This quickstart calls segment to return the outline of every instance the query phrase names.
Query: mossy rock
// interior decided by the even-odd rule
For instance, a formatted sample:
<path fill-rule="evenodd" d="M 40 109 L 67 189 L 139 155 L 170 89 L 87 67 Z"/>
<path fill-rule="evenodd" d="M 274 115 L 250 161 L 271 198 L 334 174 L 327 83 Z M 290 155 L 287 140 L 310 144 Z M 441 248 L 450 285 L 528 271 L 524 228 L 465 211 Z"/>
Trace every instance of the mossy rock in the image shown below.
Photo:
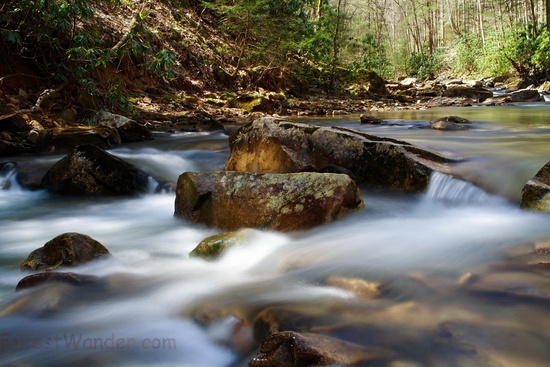
<path fill-rule="evenodd" d="M 218 259 L 228 248 L 240 245 L 245 241 L 248 236 L 247 230 L 240 230 L 238 231 L 233 231 L 221 233 L 211 236 L 201 241 L 194 250 L 189 253 L 190 257 L 198 257 L 210 260 Z"/>

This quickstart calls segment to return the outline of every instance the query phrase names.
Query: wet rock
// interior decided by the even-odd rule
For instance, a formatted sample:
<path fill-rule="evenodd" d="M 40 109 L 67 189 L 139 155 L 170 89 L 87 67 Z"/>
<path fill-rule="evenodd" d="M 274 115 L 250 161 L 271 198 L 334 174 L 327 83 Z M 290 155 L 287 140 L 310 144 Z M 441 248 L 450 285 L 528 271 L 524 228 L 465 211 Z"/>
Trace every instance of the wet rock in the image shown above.
<path fill-rule="evenodd" d="M 191 221 L 227 230 L 233 230 L 243 228 L 268 228 L 280 231 L 291 231 L 307 229 L 336 220 L 346 214 L 364 207 L 361 195 L 354 181 L 345 175 L 313 173 L 313 172 L 290 174 L 266 174 L 218 171 L 208 173 L 188 172 L 179 176 L 176 190 L 175 215 Z"/>
<path fill-rule="evenodd" d="M 469 128 L 466 124 L 473 124 L 470 120 L 456 116 L 447 116 L 434 121 L 431 125 L 431 129 L 442 130 L 465 130 Z"/>
<path fill-rule="evenodd" d="M 89 125 L 94 126 L 107 126 L 116 128 L 120 136 L 122 142 L 131 142 L 142 141 L 152 139 L 152 134 L 148 128 L 129 118 L 101 110 L 96 113 L 88 122 Z"/>
<path fill-rule="evenodd" d="M 86 235 L 78 233 L 68 232 L 60 235 L 47 242 L 44 246 L 33 251 L 19 267 L 23 270 L 52 270 L 62 266 L 74 266 L 101 258 L 109 257 L 110 253 L 103 245 L 94 239 Z"/>
<path fill-rule="evenodd" d="M 243 230 L 227 232 L 214 235 L 202 240 L 196 248 L 189 253 L 190 257 L 199 257 L 212 260 L 212 259 L 216 259 L 223 254 L 227 248 L 239 245 L 245 241 L 249 231 L 245 229 Z"/>
<path fill-rule="evenodd" d="M 493 95 L 492 91 L 484 88 L 478 88 L 462 86 L 452 86 L 443 91 L 442 96 L 445 97 L 457 98 L 455 97 L 470 98 L 475 100 L 478 102 L 482 102 L 488 98 L 491 98 Z"/>
<path fill-rule="evenodd" d="M 526 183 L 522 190 L 521 196 L 522 196 L 520 205 L 522 208 L 534 210 L 543 212 L 550 213 L 550 161 L 544 166 L 543 166 L 533 178 Z"/>
<path fill-rule="evenodd" d="M 77 127 L 57 127 L 41 131 L 36 143 L 36 147 L 38 151 L 46 152 L 56 151 L 56 152 L 68 150 L 82 144 L 91 144 L 105 149 L 122 142 L 120 135 L 115 128 L 108 126 L 97 126 L 93 127 L 85 126 Z"/>
<path fill-rule="evenodd" d="M 501 296 L 514 297 L 524 299 L 550 300 L 550 279 L 545 269 L 538 271 L 538 269 L 528 265 L 507 263 L 501 264 L 493 264 L 488 266 L 480 272 L 474 273 L 464 279 L 461 283 L 465 288 L 473 292 L 496 296 Z"/>
<path fill-rule="evenodd" d="M 78 146 L 69 154 L 54 165 L 46 174 L 42 180 L 41 186 L 47 190 L 53 192 L 68 195 L 119 195 L 130 196 L 142 194 L 148 192 L 148 175 L 130 164 L 108 153 L 95 145 L 87 144 Z"/>
<path fill-rule="evenodd" d="M 365 115 L 361 114 L 360 117 L 360 123 L 363 124 L 378 124 L 383 123 L 383 120 L 375 117 L 373 116 Z"/>
<path fill-rule="evenodd" d="M 78 286 L 90 284 L 98 281 L 98 278 L 94 276 L 77 274 L 78 273 L 66 272 L 46 272 L 30 275 L 24 278 L 18 283 L 16 287 L 16 292 L 21 290 L 38 286 L 43 284 L 60 282 Z"/>
<path fill-rule="evenodd" d="M 353 294 L 358 297 L 363 298 L 376 298 L 381 296 L 382 294 L 381 290 L 382 284 L 378 282 L 369 281 L 364 279 L 358 278 L 353 278 L 338 276 L 330 276 L 326 281 L 327 285 L 345 290 Z"/>
<path fill-rule="evenodd" d="M 299 333 L 291 331 L 286 331 L 270 335 L 264 340 L 259 349 L 257 356 L 249 362 L 248 367 L 284 367 L 307 366 L 326 366 L 333 365 L 346 366 L 367 365 L 367 364 L 388 359 L 389 354 L 383 351 L 344 341 L 324 335 L 308 333 Z"/>
<path fill-rule="evenodd" d="M 231 133 L 229 137 L 231 153 L 226 165 L 226 169 L 244 172 L 260 172 L 281 173 L 309 171 L 346 173 L 356 181 L 370 186 L 392 188 L 413 191 L 421 191 L 426 188 L 432 171 L 446 171 L 453 161 L 428 150 L 419 148 L 402 141 L 374 136 L 350 129 L 335 127 L 322 127 L 299 123 L 294 123 L 271 117 L 265 117 L 257 120 Z"/>
<path fill-rule="evenodd" d="M 507 94 L 505 96 L 509 97 L 511 102 L 532 102 L 541 101 L 544 99 L 543 98 L 538 90 L 534 89 L 524 89 L 516 91 Z"/>

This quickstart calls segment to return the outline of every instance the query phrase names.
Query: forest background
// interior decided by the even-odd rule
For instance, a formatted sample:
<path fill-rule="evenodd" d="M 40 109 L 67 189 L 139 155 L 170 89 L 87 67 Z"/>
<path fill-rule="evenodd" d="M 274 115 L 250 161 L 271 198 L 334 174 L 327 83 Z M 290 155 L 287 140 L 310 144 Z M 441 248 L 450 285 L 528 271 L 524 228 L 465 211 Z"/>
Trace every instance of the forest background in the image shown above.
<path fill-rule="evenodd" d="M 35 93 L 37 99 L 47 89 L 64 92 L 67 100 L 85 104 L 90 101 L 112 109 L 129 110 L 143 92 L 167 96 L 167 100 L 190 100 L 190 95 L 199 93 L 264 89 L 299 96 L 322 93 L 335 96 L 352 96 L 354 88 L 376 73 L 389 81 L 409 76 L 428 80 L 444 75 L 473 78 L 493 77 L 503 80 L 518 78 L 525 83 L 539 84 L 550 77 L 550 0 L 143 0 L 5 0 L 0 7 L 0 86 L 6 94 L 9 89 Z"/>

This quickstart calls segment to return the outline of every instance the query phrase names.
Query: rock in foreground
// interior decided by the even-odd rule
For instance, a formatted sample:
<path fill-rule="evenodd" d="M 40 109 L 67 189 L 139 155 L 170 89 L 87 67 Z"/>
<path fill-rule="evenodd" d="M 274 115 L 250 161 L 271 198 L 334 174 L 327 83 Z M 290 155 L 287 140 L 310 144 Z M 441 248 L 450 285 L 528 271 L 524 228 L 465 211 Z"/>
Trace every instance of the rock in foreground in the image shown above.
<path fill-rule="evenodd" d="M 60 235 L 47 242 L 44 246 L 31 252 L 25 261 L 19 266 L 23 270 L 52 270 L 62 266 L 74 266 L 100 258 L 110 256 L 109 251 L 100 243 L 94 239 L 84 234 L 68 232 Z"/>
<path fill-rule="evenodd" d="M 130 196 L 142 194 L 148 192 L 148 175 L 130 164 L 106 152 L 95 145 L 87 144 L 78 146 L 69 154 L 54 165 L 42 179 L 41 186 L 47 190 L 53 192 L 68 195 L 126 195 Z"/>
<path fill-rule="evenodd" d="M 266 174 L 217 171 L 208 173 L 188 172 L 179 176 L 176 190 L 175 215 L 196 223 L 200 223 L 226 230 L 234 230 L 242 228 L 266 228 L 282 231 L 304 230 L 330 222 L 364 206 L 361 195 L 354 181 L 344 174 L 324 174 L 311 172 L 290 174 Z"/>
<path fill-rule="evenodd" d="M 357 182 L 377 187 L 394 188 L 412 191 L 423 191 L 427 186 L 432 171 L 445 171 L 451 160 L 429 151 L 398 140 L 378 137 L 349 129 L 334 127 L 322 127 L 286 121 L 270 117 L 259 119 L 231 133 L 229 138 L 231 153 L 226 165 L 226 169 L 244 172 L 282 173 L 307 171 L 345 173 Z"/>
<path fill-rule="evenodd" d="M 383 351 L 368 348 L 364 346 L 343 341 L 342 340 L 318 334 L 302 333 L 298 333 L 290 331 L 286 331 L 270 335 L 261 345 L 258 354 L 249 364 L 250 367 L 282 367 L 305 366 L 365 366 L 377 362 L 383 361 L 388 358 L 388 354 Z"/>
<path fill-rule="evenodd" d="M 524 208 L 550 213 L 550 162 L 548 162 L 532 179 L 527 182 L 522 191 L 521 207 Z"/>

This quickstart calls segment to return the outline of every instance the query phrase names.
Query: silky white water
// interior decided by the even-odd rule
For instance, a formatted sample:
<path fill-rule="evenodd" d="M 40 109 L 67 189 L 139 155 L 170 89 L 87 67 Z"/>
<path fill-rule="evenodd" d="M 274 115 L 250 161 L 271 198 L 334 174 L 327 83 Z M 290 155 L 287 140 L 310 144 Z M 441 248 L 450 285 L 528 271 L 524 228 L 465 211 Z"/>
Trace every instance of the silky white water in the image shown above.
<path fill-rule="evenodd" d="M 426 193 L 414 194 L 361 189 L 367 208 L 328 225 L 304 232 L 284 234 L 254 229 L 245 245 L 229 250 L 219 261 L 209 262 L 187 256 L 202 239 L 219 232 L 173 218 L 175 194 L 169 192 L 151 193 L 139 198 L 66 198 L 39 191 L 33 192 L 19 188 L 12 173 L 4 173 L 4 181 L 12 183 L 7 190 L 0 190 L 0 312 L 34 290 L 15 292 L 15 285 L 27 274 L 17 268 L 30 252 L 63 232 L 79 232 L 91 236 L 109 249 L 113 257 L 69 270 L 102 278 L 101 286 L 74 287 L 61 284 L 37 294 L 17 312 L 0 318 L 0 366 L 57 366 L 83 364 L 87 366 L 214 366 L 246 365 L 247 356 L 242 358 L 226 345 L 232 318 L 222 318 L 208 328 L 195 321 L 196 312 L 207 306 L 244 314 L 253 306 L 346 304 L 353 301 L 353 294 L 324 284 L 323 280 L 330 275 L 361 277 L 382 282 L 389 290 L 389 297 L 396 306 L 414 303 L 415 310 L 429 310 L 430 318 L 442 324 L 450 320 L 469 320 L 458 325 L 463 335 L 503 365 L 546 366 L 549 355 L 550 332 L 544 317 L 550 315 L 547 303 L 514 304 L 507 309 L 464 293 L 438 291 L 438 297 L 426 296 L 409 275 L 444 273 L 452 280 L 484 263 L 503 260 L 505 251 L 526 242 L 550 237 L 550 216 L 521 210 L 513 199 L 519 196 L 518 190 L 550 157 L 550 131 L 548 121 L 522 127 L 497 121 L 480 121 L 480 128 L 465 132 L 440 132 L 422 128 L 423 120 L 398 120 L 394 126 L 360 127 L 356 119 L 317 122 L 360 128 L 371 134 L 403 139 L 465 160 L 456 170 L 464 177 L 472 177 L 492 189 L 487 190 L 450 176 L 435 174 Z M 228 154 L 226 134 L 179 134 L 110 151 L 147 171 L 157 179 L 173 185 L 180 173 L 191 170 L 206 171 L 222 169 Z M 426 347 L 422 332 L 406 340 L 416 352 L 405 352 L 405 359 L 421 365 L 444 365 L 447 357 Z M 408 311 L 402 311 L 376 321 L 399 342 L 403 329 L 417 330 L 412 318 L 422 319 L 424 311 Z M 502 330 L 513 332 L 521 339 L 515 344 L 487 331 L 496 326 L 490 317 L 509 319 Z M 507 355 L 508 364 L 498 359 Z M 537 106 L 549 113 L 549 107 Z"/>

